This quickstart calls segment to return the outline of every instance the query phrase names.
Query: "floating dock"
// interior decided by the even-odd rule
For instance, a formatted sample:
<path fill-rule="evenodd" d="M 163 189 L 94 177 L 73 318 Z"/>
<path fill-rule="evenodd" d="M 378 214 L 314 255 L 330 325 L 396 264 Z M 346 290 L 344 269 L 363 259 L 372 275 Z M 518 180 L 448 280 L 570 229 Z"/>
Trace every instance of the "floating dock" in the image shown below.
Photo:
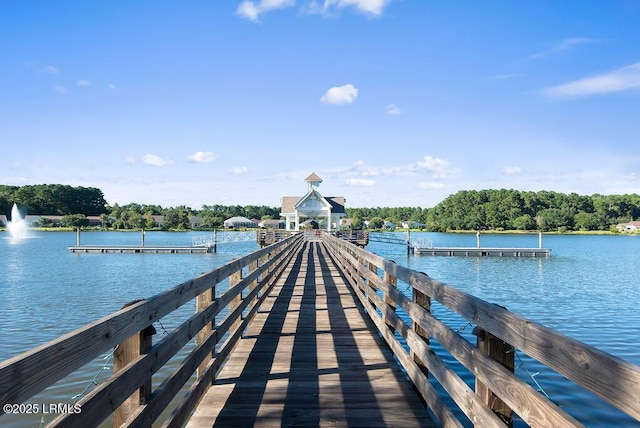
<path fill-rule="evenodd" d="M 155 254 L 162 253 L 172 254 L 199 253 L 209 253 L 213 251 L 213 247 L 209 246 L 113 246 L 91 245 L 82 245 L 80 246 L 69 246 L 68 250 L 73 253 L 151 253 Z"/>
<path fill-rule="evenodd" d="M 549 257 L 552 249 L 544 248 L 496 248 L 486 247 L 482 248 L 476 247 L 414 247 L 414 254 L 434 256 L 466 256 L 479 257 L 483 256 L 506 257 Z"/>

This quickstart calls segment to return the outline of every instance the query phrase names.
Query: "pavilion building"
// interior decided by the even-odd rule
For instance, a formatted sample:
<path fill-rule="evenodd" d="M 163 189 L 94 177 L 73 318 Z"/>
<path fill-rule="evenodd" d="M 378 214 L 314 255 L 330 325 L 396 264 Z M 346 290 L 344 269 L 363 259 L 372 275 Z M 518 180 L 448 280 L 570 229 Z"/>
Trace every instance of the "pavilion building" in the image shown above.
<path fill-rule="evenodd" d="M 313 173 L 304 180 L 308 183 L 308 189 L 306 194 L 302 197 L 296 196 L 284 196 L 281 200 L 282 204 L 280 216 L 285 218 L 285 230 L 299 231 L 307 225 L 314 227 L 316 226 L 327 231 L 340 230 L 341 219 L 346 217 L 345 207 L 344 205 L 346 201 L 344 197 L 325 197 L 320 194 L 318 188 L 322 180 L 316 173 Z"/>

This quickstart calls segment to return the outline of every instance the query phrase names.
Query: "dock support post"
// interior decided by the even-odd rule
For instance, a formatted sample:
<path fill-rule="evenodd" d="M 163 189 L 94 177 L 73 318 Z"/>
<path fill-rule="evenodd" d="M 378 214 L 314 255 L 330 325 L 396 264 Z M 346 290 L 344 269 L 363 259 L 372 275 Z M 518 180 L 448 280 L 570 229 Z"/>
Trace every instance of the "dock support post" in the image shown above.
<path fill-rule="evenodd" d="M 213 234 L 213 252 L 216 253 L 217 253 L 217 229 L 214 229 Z"/>
<path fill-rule="evenodd" d="M 143 227 L 141 230 L 141 246 L 144 247 L 145 245 L 145 231 Z"/>
<path fill-rule="evenodd" d="M 497 337 L 477 326 L 472 333 L 477 336 L 477 349 L 487 355 L 501 364 L 513 373 L 515 364 L 514 349 L 509 343 L 503 341 Z M 513 411 L 484 384 L 476 378 L 476 385 L 475 387 L 476 395 L 504 422 L 507 427 L 513 427 Z"/>
<path fill-rule="evenodd" d="M 141 355 L 146 353 L 152 348 L 152 337 L 156 332 L 154 327 L 151 325 L 117 345 L 113 353 L 113 372 L 116 374 Z M 152 380 L 150 375 L 146 382 L 135 392 L 120 405 L 113 414 L 113 427 L 120 427 L 138 408 L 141 404 L 145 404 L 152 392 Z M 139 302 L 134 301 L 122 306 L 125 308 Z"/>
<path fill-rule="evenodd" d="M 79 246 L 81 245 L 80 232 L 81 234 L 80 229 L 80 227 L 77 227 L 76 232 L 77 230 L 77 244 L 75 245 Z"/>
<path fill-rule="evenodd" d="M 480 230 L 478 230 L 476 235 L 477 239 L 477 248 L 480 248 L 481 247 L 480 238 Z"/>
<path fill-rule="evenodd" d="M 543 247 L 542 230 L 539 230 L 539 248 L 542 249 Z"/>

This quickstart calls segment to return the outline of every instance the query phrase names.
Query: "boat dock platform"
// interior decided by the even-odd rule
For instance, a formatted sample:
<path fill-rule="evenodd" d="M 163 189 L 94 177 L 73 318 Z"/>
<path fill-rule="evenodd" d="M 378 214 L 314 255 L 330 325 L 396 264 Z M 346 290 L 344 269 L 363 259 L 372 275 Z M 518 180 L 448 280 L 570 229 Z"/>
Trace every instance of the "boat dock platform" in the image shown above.
<path fill-rule="evenodd" d="M 417 246 L 413 248 L 414 254 L 434 256 L 468 256 L 477 257 L 482 256 L 511 257 L 549 257 L 552 249 L 544 248 L 497 248 L 485 247 L 481 248 L 477 247 L 419 247 Z"/>
<path fill-rule="evenodd" d="M 68 246 L 69 252 L 76 253 L 151 253 L 156 254 L 160 253 L 175 254 L 209 253 L 213 251 L 212 246 L 126 246 L 92 245 Z"/>

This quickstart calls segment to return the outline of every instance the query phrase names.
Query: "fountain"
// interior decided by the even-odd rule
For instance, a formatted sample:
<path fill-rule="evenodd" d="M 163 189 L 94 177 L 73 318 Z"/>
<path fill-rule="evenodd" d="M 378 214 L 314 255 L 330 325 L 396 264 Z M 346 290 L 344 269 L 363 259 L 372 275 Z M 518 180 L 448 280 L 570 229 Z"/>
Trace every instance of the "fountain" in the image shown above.
<path fill-rule="evenodd" d="M 20 212 L 15 202 L 11 211 L 11 220 L 7 224 L 7 230 L 9 233 L 11 238 L 24 238 L 28 237 L 28 224 Z"/>

